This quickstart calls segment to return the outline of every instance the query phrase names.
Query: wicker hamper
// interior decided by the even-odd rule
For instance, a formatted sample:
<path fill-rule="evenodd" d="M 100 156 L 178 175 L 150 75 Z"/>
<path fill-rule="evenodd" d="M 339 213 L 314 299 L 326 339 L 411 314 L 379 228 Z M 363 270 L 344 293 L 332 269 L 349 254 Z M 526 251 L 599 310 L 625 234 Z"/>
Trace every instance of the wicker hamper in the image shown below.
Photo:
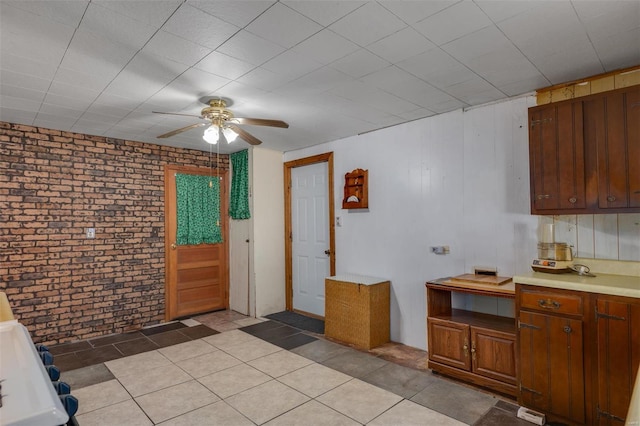
<path fill-rule="evenodd" d="M 390 282 L 382 279 L 353 275 L 344 275 L 325 278 L 325 336 L 350 344 L 359 348 L 368 349 L 381 345 L 389 341 L 390 333 Z"/>

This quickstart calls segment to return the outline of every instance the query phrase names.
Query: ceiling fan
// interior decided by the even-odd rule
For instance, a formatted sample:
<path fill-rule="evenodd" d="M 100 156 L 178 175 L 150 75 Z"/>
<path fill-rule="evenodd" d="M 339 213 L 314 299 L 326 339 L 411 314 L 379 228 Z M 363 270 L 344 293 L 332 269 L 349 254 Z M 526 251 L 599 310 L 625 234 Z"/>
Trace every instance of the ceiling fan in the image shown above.
<path fill-rule="evenodd" d="M 227 105 L 231 105 L 232 101 L 228 99 L 218 98 L 214 98 L 202 101 L 209 106 L 202 109 L 200 116 L 189 114 L 153 111 L 152 113 L 196 117 L 207 121 L 183 127 L 158 136 L 156 138 L 167 138 L 192 129 L 202 127 L 208 126 L 203 135 L 203 139 L 210 144 L 216 144 L 219 140 L 224 138 L 228 142 L 232 142 L 239 136 L 252 145 L 258 145 L 263 142 L 240 127 L 239 124 L 264 126 L 286 128 L 290 127 L 285 121 L 267 119 L 235 117 L 233 113 L 227 109 Z"/>

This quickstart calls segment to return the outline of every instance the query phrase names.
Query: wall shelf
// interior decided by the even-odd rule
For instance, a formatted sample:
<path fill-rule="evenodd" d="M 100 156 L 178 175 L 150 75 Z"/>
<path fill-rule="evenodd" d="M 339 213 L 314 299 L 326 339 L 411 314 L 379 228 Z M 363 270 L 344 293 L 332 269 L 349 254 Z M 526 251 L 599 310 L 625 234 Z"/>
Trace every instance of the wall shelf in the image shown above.
<path fill-rule="evenodd" d="M 351 172 L 345 174 L 344 196 L 342 206 L 343 209 L 357 209 L 368 208 L 368 170 L 356 169 Z"/>

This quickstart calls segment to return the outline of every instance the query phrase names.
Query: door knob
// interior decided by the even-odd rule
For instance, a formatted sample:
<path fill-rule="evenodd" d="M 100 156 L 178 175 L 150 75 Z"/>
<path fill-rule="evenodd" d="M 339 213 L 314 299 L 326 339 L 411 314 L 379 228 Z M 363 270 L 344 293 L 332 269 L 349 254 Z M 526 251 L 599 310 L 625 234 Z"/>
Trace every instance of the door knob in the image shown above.
<path fill-rule="evenodd" d="M 329 256 L 331 253 L 329 249 L 328 249 L 324 251 L 325 254 Z"/>
<path fill-rule="evenodd" d="M 171 247 L 172 250 L 175 250 L 177 248 L 176 243 L 172 243 L 170 247 Z"/>

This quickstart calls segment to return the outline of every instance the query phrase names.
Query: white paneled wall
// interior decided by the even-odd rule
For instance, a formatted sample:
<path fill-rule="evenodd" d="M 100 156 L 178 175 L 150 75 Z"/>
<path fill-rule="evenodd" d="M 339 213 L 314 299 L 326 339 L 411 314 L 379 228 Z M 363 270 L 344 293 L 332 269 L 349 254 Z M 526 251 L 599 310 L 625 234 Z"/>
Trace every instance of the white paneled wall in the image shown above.
<path fill-rule="evenodd" d="M 640 261 L 640 214 L 624 214 L 572 215 L 548 216 L 542 216 L 538 219 L 540 225 L 553 223 L 555 230 L 555 240 L 573 245 L 574 257 L 630 261 Z"/>
<path fill-rule="evenodd" d="M 391 339 L 415 347 L 426 348 L 426 308 L 424 282 L 430 279 L 472 272 L 474 266 L 496 266 L 500 275 L 511 276 L 530 271 L 530 263 L 537 254 L 538 224 L 554 221 L 557 240 L 575 245 L 579 257 L 640 261 L 640 215 L 635 214 L 540 217 L 530 215 L 527 109 L 535 104 L 534 97 L 522 97 L 465 111 L 457 111 L 285 154 L 285 162 L 329 151 L 334 151 L 336 217 L 341 217 L 342 227 L 336 227 L 336 272 L 369 275 L 388 279 L 392 282 Z M 369 169 L 369 209 L 363 211 L 340 209 L 345 173 L 357 168 Z M 513 302 L 492 298 L 457 298 L 453 302 L 458 306 L 506 316 L 513 315 Z M 430 246 L 449 245 L 450 255 L 436 255 L 430 252 Z"/>
<path fill-rule="evenodd" d="M 536 251 L 538 218 L 529 215 L 527 108 L 533 104 L 533 97 L 525 97 L 465 111 L 457 111 L 285 154 L 285 162 L 329 151 L 334 151 L 336 217 L 341 216 L 342 227 L 336 227 L 336 272 L 375 276 L 392 280 L 391 317 L 391 340 L 426 349 L 426 308 L 424 282 L 430 279 L 471 272 L 474 265 L 496 266 L 501 275 L 509 276 L 527 271 Z M 340 208 L 345 173 L 357 168 L 369 169 L 369 210 L 344 210 Z M 499 302 L 470 300 L 462 303 L 488 303 L 486 310 L 507 315 L 513 308 Z M 430 246 L 449 245 L 450 255 L 431 254 Z"/>

